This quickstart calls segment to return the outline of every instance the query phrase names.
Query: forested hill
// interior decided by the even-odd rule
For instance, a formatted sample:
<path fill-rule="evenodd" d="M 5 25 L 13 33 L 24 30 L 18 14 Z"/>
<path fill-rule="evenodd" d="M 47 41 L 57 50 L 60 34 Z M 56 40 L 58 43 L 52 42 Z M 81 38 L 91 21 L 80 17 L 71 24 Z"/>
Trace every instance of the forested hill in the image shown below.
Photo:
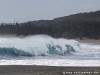
<path fill-rule="evenodd" d="M 52 20 L 43 20 L 35 21 L 31 21 L 24 23 L 9 23 L 11 24 L 2 23 L 0 26 L 0 34 L 6 35 L 7 33 L 7 35 L 10 34 L 23 35 L 27 36 L 28 35 L 43 34 L 46 34 L 51 36 L 54 37 L 59 38 L 57 37 L 73 38 L 78 38 L 82 39 L 83 38 L 87 38 L 100 39 L 100 11 L 94 11 L 96 12 L 91 12 L 79 13 L 63 17 L 56 18 Z"/>
<path fill-rule="evenodd" d="M 75 19 L 80 20 L 97 20 L 98 21 L 99 20 L 100 22 L 100 10 L 98 11 L 93 12 L 91 11 L 92 12 L 79 13 L 67 16 L 63 17 L 56 18 L 53 20 L 57 21 L 68 20 L 77 20 Z"/>

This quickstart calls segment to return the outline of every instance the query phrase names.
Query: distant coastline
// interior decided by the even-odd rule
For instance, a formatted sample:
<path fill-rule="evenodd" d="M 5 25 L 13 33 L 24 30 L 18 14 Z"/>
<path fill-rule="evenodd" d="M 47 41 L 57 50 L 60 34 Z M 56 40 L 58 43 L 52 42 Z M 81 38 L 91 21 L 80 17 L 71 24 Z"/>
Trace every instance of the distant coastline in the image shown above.
<path fill-rule="evenodd" d="M 55 38 L 62 38 L 77 39 L 77 38 L 82 39 L 86 38 L 89 39 L 100 39 L 100 10 L 93 12 L 78 13 L 76 14 L 63 17 L 56 18 L 52 20 L 47 20 L 31 21 L 23 23 L 1 23 L 0 26 L 0 34 L 3 35 L 13 35 L 20 36 L 24 35 L 22 36 L 36 35 L 43 34 L 51 36 Z"/>

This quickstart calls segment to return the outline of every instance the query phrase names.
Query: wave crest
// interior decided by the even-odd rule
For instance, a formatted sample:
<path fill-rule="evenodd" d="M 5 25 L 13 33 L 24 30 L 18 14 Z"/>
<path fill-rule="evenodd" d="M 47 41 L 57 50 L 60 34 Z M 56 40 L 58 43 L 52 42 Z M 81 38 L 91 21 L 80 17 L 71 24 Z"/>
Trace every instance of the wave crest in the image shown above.
<path fill-rule="evenodd" d="M 0 56 L 10 55 L 11 56 L 41 56 L 56 55 L 60 55 L 62 56 L 70 54 L 74 52 L 77 52 L 80 46 L 80 45 L 77 41 L 73 40 L 69 40 L 61 38 L 59 39 L 57 39 L 47 36 L 48 37 L 44 36 L 32 36 L 34 37 L 24 38 L 23 39 L 17 38 L 0 38 Z"/>

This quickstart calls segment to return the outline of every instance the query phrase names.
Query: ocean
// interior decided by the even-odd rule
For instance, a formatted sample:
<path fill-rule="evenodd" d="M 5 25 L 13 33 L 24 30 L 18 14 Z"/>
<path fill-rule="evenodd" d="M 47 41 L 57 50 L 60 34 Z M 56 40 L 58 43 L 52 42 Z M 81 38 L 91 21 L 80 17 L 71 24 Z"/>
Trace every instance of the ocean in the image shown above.
<path fill-rule="evenodd" d="M 100 66 L 100 45 L 91 44 L 87 43 L 81 43 L 75 40 L 71 40 L 62 38 L 52 38 L 51 36 L 45 35 L 37 35 L 28 37 L 23 38 L 13 37 L 8 38 L 0 37 L 0 65 L 36 65 L 53 66 Z"/>

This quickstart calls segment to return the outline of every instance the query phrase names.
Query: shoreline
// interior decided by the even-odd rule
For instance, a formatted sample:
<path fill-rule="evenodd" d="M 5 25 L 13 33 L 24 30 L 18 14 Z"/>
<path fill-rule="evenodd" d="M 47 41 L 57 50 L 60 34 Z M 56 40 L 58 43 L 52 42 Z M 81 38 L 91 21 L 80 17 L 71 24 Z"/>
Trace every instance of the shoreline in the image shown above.
<path fill-rule="evenodd" d="M 100 67 L 99 66 L 97 67 L 91 67 L 93 66 L 89 67 L 78 67 L 80 66 L 76 67 L 72 66 L 71 67 L 67 66 L 68 67 L 62 66 L 64 67 L 60 66 L 44 66 L 30 65 L 0 65 L 0 75 L 86 75 L 86 73 L 82 74 L 84 73 L 81 72 L 92 72 L 87 74 L 90 75 L 100 75 L 99 71 L 100 73 Z M 81 40 L 77 39 L 73 39 L 81 43 L 88 43 L 98 45 L 100 45 L 100 40 L 86 39 Z M 72 72 L 72 74 L 70 73 L 66 74 L 62 74 L 65 72 Z M 80 72 L 82 73 L 73 73 L 75 72 Z M 99 72 L 94 74 L 93 73 L 93 72 Z M 19 37 L 17 37 L 15 35 L 14 39 L 15 37 L 17 38 Z M 7 38 L 8 38 L 8 37 L 9 36 L 5 37 L 7 36 L 4 37 Z M 9 38 L 13 38 L 12 36 L 10 37 Z M 20 38 L 24 38 L 22 36 Z"/>
<path fill-rule="evenodd" d="M 75 40 L 79 42 L 79 43 L 83 43 L 90 44 L 100 45 L 100 39 L 97 40 L 93 39 L 82 39 L 84 40 L 77 39 L 73 39 Z"/>
<path fill-rule="evenodd" d="M 76 75 L 76 73 L 73 72 L 93 72 L 91 73 L 96 72 L 98 73 L 92 74 L 93 75 L 100 75 L 99 70 L 100 72 L 100 67 L 63 67 L 49 66 L 39 66 L 29 65 L 31 66 L 25 65 L 27 66 L 23 65 L 9 65 L 11 66 L 7 65 L 5 66 L 4 65 L 0 66 L 0 75 Z M 65 72 L 72 72 L 72 74 L 62 74 Z M 78 75 L 87 75 L 85 73 L 83 74 L 79 73 L 81 74 L 77 74 Z M 88 74 L 88 75 L 92 75 L 90 74 L 92 73 Z"/>

